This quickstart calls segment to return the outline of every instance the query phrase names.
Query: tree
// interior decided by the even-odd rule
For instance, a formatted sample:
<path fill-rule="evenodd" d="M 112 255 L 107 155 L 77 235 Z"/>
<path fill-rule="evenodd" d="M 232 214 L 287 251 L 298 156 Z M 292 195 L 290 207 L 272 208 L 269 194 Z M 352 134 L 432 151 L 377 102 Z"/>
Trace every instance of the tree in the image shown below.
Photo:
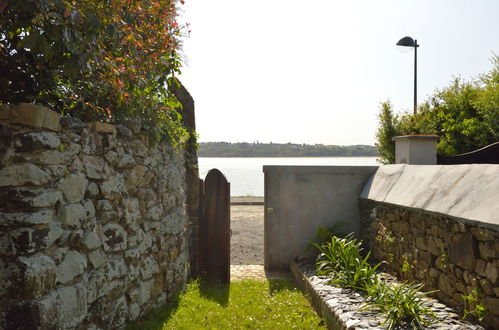
<path fill-rule="evenodd" d="M 380 156 L 380 160 L 383 164 L 394 163 L 395 161 L 395 143 L 392 138 L 399 135 L 398 124 L 398 118 L 393 112 L 391 103 L 389 101 L 385 101 L 380 104 L 380 112 L 378 115 L 378 119 L 379 125 L 376 134 L 377 143 L 376 144 L 377 149 Z"/>
<path fill-rule="evenodd" d="M 399 116 L 393 115 L 390 104 L 386 102 L 382 104 L 379 116 L 379 125 L 376 144 L 380 153 L 382 161 L 390 163 L 394 161 L 392 136 L 397 135 L 424 134 L 435 134 L 441 136 L 438 145 L 438 153 L 444 155 L 451 155 L 468 152 L 475 150 L 495 142 L 499 139 L 499 57 L 495 55 L 492 61 L 494 66 L 490 72 L 482 75 L 477 79 L 466 81 L 460 78 L 456 78 L 446 87 L 437 90 L 422 104 L 418 108 L 418 114 L 406 112 Z"/>
<path fill-rule="evenodd" d="M 175 75 L 180 73 L 181 63 L 179 53 L 184 29 L 176 21 L 179 0 L 109 0 L 103 1 L 81 0 L 77 1 L 61 0 L 26 0 L 22 1 L 0 0 L 0 102 L 7 103 L 32 102 L 44 104 L 61 113 L 68 113 L 86 120 L 117 118 L 126 116 L 139 117 L 148 125 L 158 127 L 175 141 L 182 139 L 186 134 L 180 123 L 180 116 L 175 109 L 180 106 L 167 86 L 176 83 Z"/>

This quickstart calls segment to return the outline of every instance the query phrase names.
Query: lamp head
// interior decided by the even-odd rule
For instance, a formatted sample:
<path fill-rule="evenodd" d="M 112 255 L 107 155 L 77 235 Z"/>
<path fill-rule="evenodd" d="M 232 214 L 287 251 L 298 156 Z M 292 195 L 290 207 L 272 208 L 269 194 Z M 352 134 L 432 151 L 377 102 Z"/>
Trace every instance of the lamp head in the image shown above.
<path fill-rule="evenodd" d="M 399 40 L 396 45 L 398 46 L 411 47 L 415 47 L 417 46 L 415 40 L 414 41 L 412 37 L 406 36 Z"/>

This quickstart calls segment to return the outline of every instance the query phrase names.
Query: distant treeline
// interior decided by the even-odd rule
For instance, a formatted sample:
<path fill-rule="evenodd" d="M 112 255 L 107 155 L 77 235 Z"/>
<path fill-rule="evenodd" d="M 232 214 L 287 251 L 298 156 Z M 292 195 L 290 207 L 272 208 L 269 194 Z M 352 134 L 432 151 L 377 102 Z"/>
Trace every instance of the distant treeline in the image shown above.
<path fill-rule="evenodd" d="M 199 147 L 198 155 L 202 157 L 316 157 L 339 156 L 379 156 L 375 146 L 363 145 L 342 146 L 317 144 L 313 145 L 286 143 L 288 144 L 262 143 L 257 142 L 253 143 L 204 142 L 206 143 L 199 143 Z"/>

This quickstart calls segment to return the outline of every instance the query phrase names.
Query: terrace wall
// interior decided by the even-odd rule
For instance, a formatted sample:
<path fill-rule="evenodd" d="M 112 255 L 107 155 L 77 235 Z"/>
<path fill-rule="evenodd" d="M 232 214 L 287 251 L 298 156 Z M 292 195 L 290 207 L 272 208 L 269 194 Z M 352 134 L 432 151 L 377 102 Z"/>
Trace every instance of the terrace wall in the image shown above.
<path fill-rule="evenodd" d="M 115 125 L 96 122 L 85 124 L 74 118 L 60 116 L 51 110 L 31 104 L 21 104 L 17 106 L 0 105 L 0 329 L 117 328 L 138 317 L 153 307 L 163 303 L 183 286 L 188 276 L 189 252 L 189 232 L 186 199 L 186 158 L 194 157 L 163 143 L 152 145 L 141 128 L 141 121 L 128 120 Z"/>
<path fill-rule="evenodd" d="M 440 290 L 435 294 L 443 303 L 462 309 L 474 310 L 474 304 L 466 304 L 462 295 L 471 296 L 475 290 L 478 294 L 478 303 L 487 308 L 485 323 L 499 329 L 499 165 L 468 165 L 421 166 L 415 165 L 393 165 L 380 167 L 367 183 L 360 196 L 361 236 L 376 259 L 387 261 L 387 267 L 401 279 L 425 283 L 424 290 Z"/>

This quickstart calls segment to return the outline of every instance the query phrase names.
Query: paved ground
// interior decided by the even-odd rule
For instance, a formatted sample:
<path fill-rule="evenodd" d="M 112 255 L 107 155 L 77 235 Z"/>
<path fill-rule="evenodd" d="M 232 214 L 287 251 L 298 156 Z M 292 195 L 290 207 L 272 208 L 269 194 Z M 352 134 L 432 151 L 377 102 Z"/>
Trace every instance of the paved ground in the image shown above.
<path fill-rule="evenodd" d="M 232 197 L 231 204 L 231 219 L 231 280 L 235 281 L 247 279 L 255 279 L 259 280 L 272 279 L 291 279 L 290 273 L 266 273 L 263 266 L 264 260 L 264 205 L 253 205 L 263 203 L 263 197 Z"/>
<path fill-rule="evenodd" d="M 231 265 L 231 281 L 239 281 L 249 279 L 261 280 L 272 279 L 291 279 L 291 273 L 271 273 L 265 272 L 263 265 Z"/>
<path fill-rule="evenodd" d="M 263 237 L 263 217 L 264 205 L 231 205 L 231 265 L 245 265 L 258 264 L 263 265 L 264 260 L 263 255 L 263 246 L 264 242 Z"/>

